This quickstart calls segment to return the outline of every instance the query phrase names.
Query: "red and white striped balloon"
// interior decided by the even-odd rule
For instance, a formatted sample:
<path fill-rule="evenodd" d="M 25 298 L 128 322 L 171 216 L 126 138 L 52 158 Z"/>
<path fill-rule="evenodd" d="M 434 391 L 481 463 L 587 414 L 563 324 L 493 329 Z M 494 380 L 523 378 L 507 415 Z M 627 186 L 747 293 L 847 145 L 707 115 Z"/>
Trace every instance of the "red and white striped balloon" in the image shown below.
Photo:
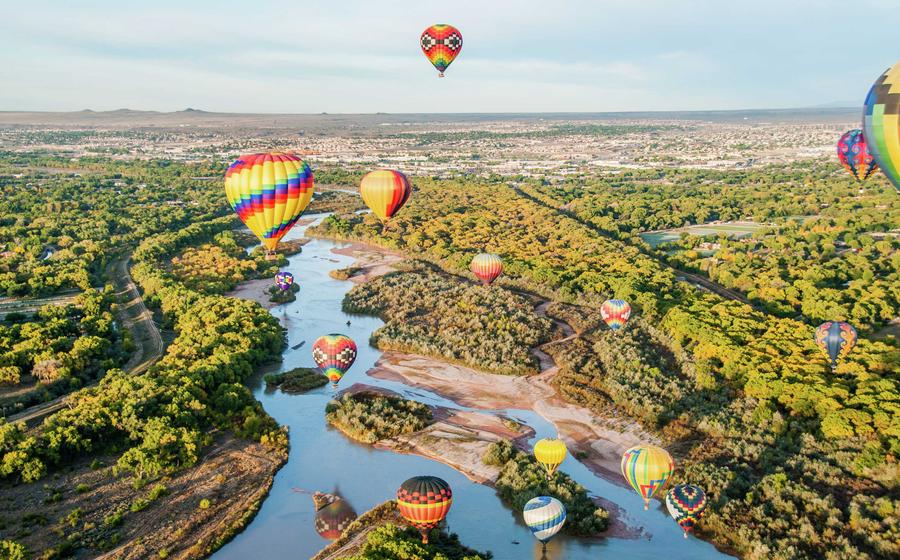
<path fill-rule="evenodd" d="M 490 285 L 502 272 L 502 262 L 499 256 L 487 253 L 482 253 L 475 256 L 472 260 L 470 266 L 470 270 L 481 280 L 484 285 Z"/>

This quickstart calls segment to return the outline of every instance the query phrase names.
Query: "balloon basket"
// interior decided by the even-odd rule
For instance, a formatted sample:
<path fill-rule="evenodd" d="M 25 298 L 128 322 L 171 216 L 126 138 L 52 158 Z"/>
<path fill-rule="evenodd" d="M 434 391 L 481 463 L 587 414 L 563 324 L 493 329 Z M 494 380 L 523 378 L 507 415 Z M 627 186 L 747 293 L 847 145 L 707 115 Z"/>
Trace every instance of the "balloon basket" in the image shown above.
<path fill-rule="evenodd" d="M 277 260 L 278 258 L 278 254 L 273 251 L 269 252 L 267 252 L 265 256 L 265 260 L 270 261 Z"/>
<path fill-rule="evenodd" d="M 439 73 L 438 77 L 441 78 L 445 77 L 444 73 L 443 72 L 439 72 Z"/>

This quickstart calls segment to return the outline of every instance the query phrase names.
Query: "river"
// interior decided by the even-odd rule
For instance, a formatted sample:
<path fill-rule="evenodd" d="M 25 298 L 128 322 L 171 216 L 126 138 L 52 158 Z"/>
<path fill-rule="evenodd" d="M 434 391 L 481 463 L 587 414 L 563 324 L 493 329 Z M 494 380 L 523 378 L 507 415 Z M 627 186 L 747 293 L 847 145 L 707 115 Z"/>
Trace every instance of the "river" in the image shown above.
<path fill-rule="evenodd" d="M 463 543 L 478 550 L 492 551 L 496 560 L 541 559 L 540 547 L 517 513 L 503 505 L 492 488 L 472 482 L 451 467 L 429 459 L 377 449 L 354 442 L 325 423 L 324 408 L 336 391 L 329 385 L 298 396 L 268 390 L 259 375 L 249 385 L 268 413 L 291 432 L 289 460 L 276 476 L 270 494 L 247 529 L 212 556 L 215 560 L 278 559 L 300 559 L 309 558 L 329 543 L 315 530 L 315 510 L 309 491 L 337 492 L 360 514 L 394 496 L 399 485 L 410 476 L 425 474 L 443 477 L 453 488 L 454 502 L 447 519 L 450 531 L 457 533 Z M 298 255 L 291 256 L 286 269 L 293 273 L 301 288 L 296 301 L 270 310 L 288 331 L 288 345 L 278 370 L 285 371 L 300 366 L 315 367 L 309 350 L 319 335 L 335 332 L 345 333 L 356 341 L 360 350 L 354 365 L 340 383 L 343 389 L 357 382 L 382 387 L 423 403 L 463 410 L 471 410 L 429 391 L 371 377 L 366 374 L 382 353 L 368 345 L 370 334 L 384 323 L 378 318 L 344 314 L 341 310 L 342 297 L 354 284 L 330 278 L 328 271 L 349 266 L 355 259 L 331 252 L 344 244 L 313 238 Z M 698 538 L 683 539 L 682 532 L 658 501 L 646 512 L 641 498 L 630 490 L 597 477 L 570 455 L 560 468 L 594 494 L 618 504 L 627 525 L 644 528 L 640 538 L 577 539 L 560 535 L 548 545 L 547 560 L 642 559 L 656 558 L 701 560 L 731 558 Z M 555 436 L 556 428 L 531 410 L 497 410 L 535 429 L 536 438 Z M 296 226 L 285 239 L 302 238 L 306 228 Z M 306 342 L 294 351 L 290 347 Z"/>

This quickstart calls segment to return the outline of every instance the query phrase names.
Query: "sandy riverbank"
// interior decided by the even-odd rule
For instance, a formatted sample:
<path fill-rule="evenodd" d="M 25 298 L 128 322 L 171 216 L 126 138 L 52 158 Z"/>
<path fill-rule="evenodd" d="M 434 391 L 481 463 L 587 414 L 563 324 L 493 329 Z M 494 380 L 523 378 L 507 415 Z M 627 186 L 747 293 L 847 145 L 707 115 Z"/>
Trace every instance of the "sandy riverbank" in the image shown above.
<path fill-rule="evenodd" d="M 357 284 L 362 284 L 372 279 L 394 271 L 393 265 L 403 260 L 404 255 L 357 242 L 352 242 L 345 247 L 332 249 L 333 253 L 354 258 L 355 262 L 352 266 L 357 269 L 355 273 L 349 280 Z"/>

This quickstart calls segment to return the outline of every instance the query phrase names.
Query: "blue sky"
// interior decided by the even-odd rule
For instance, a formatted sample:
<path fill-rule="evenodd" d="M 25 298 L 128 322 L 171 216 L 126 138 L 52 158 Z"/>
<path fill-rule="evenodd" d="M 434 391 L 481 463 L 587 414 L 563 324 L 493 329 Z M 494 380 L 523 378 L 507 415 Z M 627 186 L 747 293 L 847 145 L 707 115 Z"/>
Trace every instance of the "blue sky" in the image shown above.
<path fill-rule="evenodd" d="M 214 111 L 315 113 L 322 112 L 476 112 L 676 110 L 805 107 L 837 101 L 860 102 L 877 75 L 900 58 L 900 11 L 897 0 L 517 0 L 350 0 L 270 2 L 258 1 L 159 0 L 152 2 L 6 0 L 0 24 L 0 110 L 150 109 L 168 111 L 191 107 Z M 420 32 L 431 23 L 454 23 L 464 35 L 463 52 L 441 80 L 417 47 Z"/>

